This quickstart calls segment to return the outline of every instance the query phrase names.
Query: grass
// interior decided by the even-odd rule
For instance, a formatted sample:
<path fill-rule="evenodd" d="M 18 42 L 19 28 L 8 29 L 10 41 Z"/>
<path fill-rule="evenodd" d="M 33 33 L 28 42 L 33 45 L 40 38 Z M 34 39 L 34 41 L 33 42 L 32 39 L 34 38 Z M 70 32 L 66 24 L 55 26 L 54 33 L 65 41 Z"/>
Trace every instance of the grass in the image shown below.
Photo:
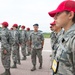
<path fill-rule="evenodd" d="M 50 33 L 43 33 L 45 39 L 46 38 L 50 38 Z"/>

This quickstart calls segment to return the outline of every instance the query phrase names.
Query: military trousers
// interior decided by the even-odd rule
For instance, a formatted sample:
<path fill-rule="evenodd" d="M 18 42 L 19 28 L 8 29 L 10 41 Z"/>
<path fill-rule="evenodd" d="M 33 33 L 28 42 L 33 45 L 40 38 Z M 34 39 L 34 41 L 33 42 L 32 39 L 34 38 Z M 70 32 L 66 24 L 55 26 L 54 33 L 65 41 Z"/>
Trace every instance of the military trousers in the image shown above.
<path fill-rule="evenodd" d="M 23 56 L 26 57 L 26 44 L 21 44 L 21 51 Z"/>
<path fill-rule="evenodd" d="M 20 59 L 19 46 L 20 45 L 16 44 L 12 46 L 12 56 L 13 62 L 17 62 L 18 59 Z"/>
<path fill-rule="evenodd" d="M 36 55 L 38 57 L 39 61 L 39 62 L 41 65 L 43 61 L 42 60 L 42 50 L 40 49 L 36 50 L 38 49 L 32 49 L 31 54 L 31 58 L 33 66 L 34 65 L 36 65 Z"/>
<path fill-rule="evenodd" d="M 11 50 L 9 50 L 11 49 L 7 50 L 7 54 L 4 54 L 3 49 L 1 52 L 1 58 L 2 64 L 5 69 L 10 69 L 10 60 L 11 54 Z"/>
<path fill-rule="evenodd" d="M 20 60 L 20 46 L 18 44 L 17 55 L 17 60 Z"/>
<path fill-rule="evenodd" d="M 31 53 L 31 48 L 29 43 L 26 43 L 26 48 L 28 53 Z"/>

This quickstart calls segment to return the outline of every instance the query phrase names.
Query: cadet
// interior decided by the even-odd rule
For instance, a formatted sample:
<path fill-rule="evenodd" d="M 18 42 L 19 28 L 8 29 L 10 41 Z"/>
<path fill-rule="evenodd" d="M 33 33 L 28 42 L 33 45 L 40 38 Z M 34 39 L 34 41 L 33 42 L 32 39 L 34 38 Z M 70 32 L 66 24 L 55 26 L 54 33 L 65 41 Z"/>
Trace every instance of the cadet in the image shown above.
<path fill-rule="evenodd" d="M 62 38 L 59 43 L 59 49 L 58 47 L 54 62 L 52 63 L 54 63 L 56 67 L 53 66 L 53 70 L 56 74 L 57 75 L 75 75 L 75 1 L 71 0 L 65 0 L 67 1 L 63 1 L 62 4 L 61 2 L 57 9 L 49 12 L 49 15 L 52 17 L 54 17 L 54 19 L 57 25 L 63 27 L 64 29 L 63 37 Z M 57 67 L 58 65 L 58 69 Z"/>
<path fill-rule="evenodd" d="M 7 22 L 3 22 L 2 24 L 1 37 L 1 57 L 2 65 L 4 66 L 5 72 L 2 74 L 0 74 L 1 75 L 11 75 L 10 72 L 10 61 L 11 51 L 10 47 L 12 46 L 10 46 L 12 43 L 12 39 L 11 34 L 7 27 L 8 27 L 8 23 Z"/>
<path fill-rule="evenodd" d="M 21 30 L 22 29 L 20 38 L 21 42 L 21 49 L 23 57 L 22 60 L 26 60 L 26 44 L 28 40 L 27 34 L 25 30 L 24 31 L 25 27 L 26 26 L 21 26 Z"/>
<path fill-rule="evenodd" d="M 31 53 L 31 50 L 29 41 L 30 33 L 30 28 L 27 28 L 26 30 L 28 38 L 28 42 L 26 44 L 28 54 L 27 55 L 28 57 Z"/>
<path fill-rule="evenodd" d="M 55 39 L 54 37 L 50 39 L 53 41 L 51 42 L 52 46 L 52 62 L 53 62 L 55 56 L 59 45 L 58 41 L 59 42 L 61 38 L 61 37 L 63 30 L 62 32 L 62 27 L 57 26 L 55 22 L 55 21 L 50 24 L 51 26 L 51 28 L 55 34 Z M 52 67 L 52 63 L 51 64 Z M 53 38 L 54 38 L 54 39 L 53 40 Z"/>
<path fill-rule="evenodd" d="M 40 65 L 39 68 L 40 69 L 42 69 L 42 51 L 44 43 L 44 39 L 43 34 L 38 31 L 39 25 L 38 24 L 34 24 L 33 26 L 34 30 L 31 34 L 30 36 L 30 40 L 32 51 L 31 56 L 33 67 L 31 70 L 32 71 L 36 70 L 36 56 L 38 56 Z"/>
<path fill-rule="evenodd" d="M 20 34 L 17 28 L 18 28 L 18 25 L 17 24 L 13 24 L 13 28 L 12 35 L 13 39 L 12 52 L 12 57 L 14 65 L 10 68 L 17 68 L 17 64 L 16 66 L 17 63 L 17 59 L 19 64 L 20 64 L 20 59 L 19 50 L 20 38 Z"/>
<path fill-rule="evenodd" d="M 55 50 L 57 49 L 58 40 L 63 31 L 62 29 L 62 27 L 60 27 L 56 25 L 55 21 L 50 24 L 53 31 L 55 33 L 53 35 L 54 35 L 54 37 L 53 36 L 51 36 L 51 40 L 52 42 L 51 43 L 52 44 L 52 49 Z M 55 34 L 55 35 L 54 35 Z"/>
<path fill-rule="evenodd" d="M 50 35 L 51 41 L 51 45 L 53 48 L 53 45 L 56 39 L 56 34 L 54 30 L 55 25 L 55 21 L 49 24 L 51 25 L 50 28 L 52 31 Z"/>

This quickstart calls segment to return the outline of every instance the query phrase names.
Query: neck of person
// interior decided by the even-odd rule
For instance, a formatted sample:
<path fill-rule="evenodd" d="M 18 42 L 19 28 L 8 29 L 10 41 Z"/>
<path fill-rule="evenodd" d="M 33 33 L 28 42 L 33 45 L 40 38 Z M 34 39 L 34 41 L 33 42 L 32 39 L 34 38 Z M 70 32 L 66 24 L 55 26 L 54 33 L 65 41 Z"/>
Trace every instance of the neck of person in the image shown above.
<path fill-rule="evenodd" d="M 38 32 L 38 30 L 34 30 L 34 32 Z"/>
<path fill-rule="evenodd" d="M 56 30 L 57 35 L 61 30 L 61 28 L 60 28 Z"/>
<path fill-rule="evenodd" d="M 23 28 L 22 30 L 24 30 Z"/>
<path fill-rule="evenodd" d="M 71 27 L 74 23 L 75 22 L 70 22 L 63 27 L 65 31 L 65 32 L 71 28 Z"/>

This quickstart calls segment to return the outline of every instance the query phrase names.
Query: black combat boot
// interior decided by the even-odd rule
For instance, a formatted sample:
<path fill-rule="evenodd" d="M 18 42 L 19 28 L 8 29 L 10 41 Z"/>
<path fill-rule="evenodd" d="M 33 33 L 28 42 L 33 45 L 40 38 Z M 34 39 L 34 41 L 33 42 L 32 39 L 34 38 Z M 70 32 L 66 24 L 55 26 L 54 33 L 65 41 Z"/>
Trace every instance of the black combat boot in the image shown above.
<path fill-rule="evenodd" d="M 14 62 L 14 65 L 10 68 L 17 68 L 16 62 Z"/>
<path fill-rule="evenodd" d="M 32 69 L 31 70 L 31 71 L 35 71 L 36 69 L 35 64 Z"/>
<path fill-rule="evenodd" d="M 5 75 L 11 75 L 10 70 L 11 69 L 6 69 Z"/>
<path fill-rule="evenodd" d="M 42 69 L 42 63 L 40 63 L 39 69 Z"/>
<path fill-rule="evenodd" d="M 10 70 L 11 69 L 6 69 L 4 73 L 0 74 L 1 75 L 11 75 Z"/>

